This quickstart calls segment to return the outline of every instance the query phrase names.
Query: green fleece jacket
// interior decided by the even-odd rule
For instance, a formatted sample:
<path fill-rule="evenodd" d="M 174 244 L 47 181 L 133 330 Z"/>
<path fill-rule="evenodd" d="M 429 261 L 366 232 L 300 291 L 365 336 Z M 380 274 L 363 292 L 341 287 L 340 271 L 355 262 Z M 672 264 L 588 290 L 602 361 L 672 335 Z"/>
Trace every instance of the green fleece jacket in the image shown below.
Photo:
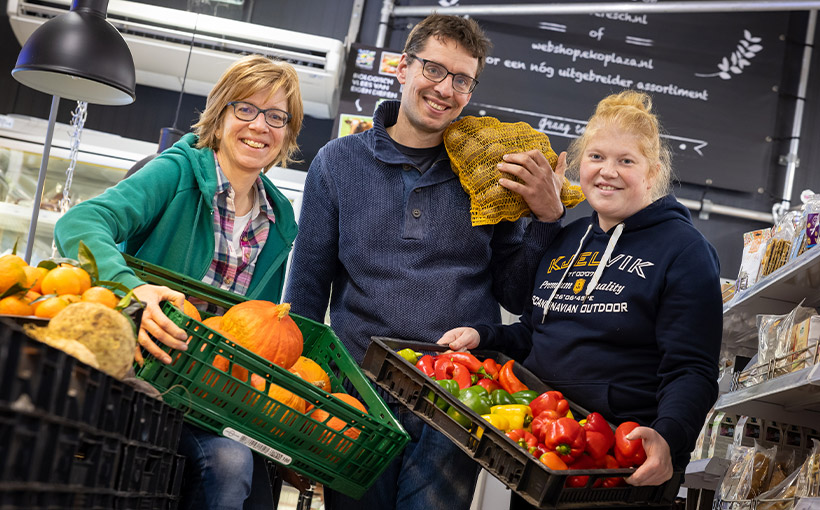
<path fill-rule="evenodd" d="M 118 245 L 124 244 L 124 252 L 146 261 L 199 280 L 204 277 L 214 256 L 215 248 L 213 205 L 217 182 L 213 150 L 195 148 L 197 137 L 190 133 L 134 174 L 98 196 L 72 207 L 56 224 L 54 234 L 56 245 L 62 256 L 77 258 L 80 240 L 89 247 L 97 262 L 101 279 L 115 281 L 132 288 L 144 284 L 125 263 Z M 271 227 L 268 241 L 259 253 L 247 298 L 280 302 L 287 258 L 297 232 L 297 228 L 291 203 L 266 177 L 262 176 L 264 186 L 274 210 L 276 221 Z M 279 235 L 281 243 L 269 237 Z"/>

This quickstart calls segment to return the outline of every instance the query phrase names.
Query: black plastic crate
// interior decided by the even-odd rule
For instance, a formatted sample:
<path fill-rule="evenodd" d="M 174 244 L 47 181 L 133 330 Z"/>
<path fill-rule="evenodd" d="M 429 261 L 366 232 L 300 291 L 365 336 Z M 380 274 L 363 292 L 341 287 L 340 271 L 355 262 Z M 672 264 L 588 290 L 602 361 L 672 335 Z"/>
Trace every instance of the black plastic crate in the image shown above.
<path fill-rule="evenodd" d="M 45 510 L 68 509 L 99 510 L 110 510 L 115 508 L 117 496 L 113 491 L 107 491 L 103 490 L 93 491 L 87 489 L 56 486 L 45 484 L 30 484 L 6 488 L 0 491 L 0 510 Z"/>
<path fill-rule="evenodd" d="M 125 434 L 131 419 L 133 401 L 136 396 L 143 393 L 137 391 L 131 386 L 121 381 L 112 378 L 109 383 L 107 392 L 104 396 L 98 426 L 102 430 L 119 434 Z"/>
<path fill-rule="evenodd" d="M 0 319 L 0 402 L 22 408 L 36 409 L 62 416 L 67 402 L 65 398 L 75 359 L 62 352 L 30 339 L 15 322 L 7 319 Z"/>
<path fill-rule="evenodd" d="M 369 378 L 431 426 L 444 434 L 486 470 L 532 505 L 545 509 L 671 506 L 681 484 L 681 473 L 675 473 L 669 481 L 659 486 L 641 487 L 593 488 L 592 484 L 598 479 L 616 476 L 628 476 L 635 470 L 631 468 L 552 471 L 506 436 L 395 352 L 406 347 L 432 353 L 445 351 L 446 347 L 434 344 L 414 342 L 374 336 L 362 364 L 362 369 Z M 514 366 L 514 374 L 531 389 L 541 392 L 551 389 L 517 362 Z M 432 401 L 442 399 L 472 421 L 470 428 L 463 427 Z M 563 486 L 569 476 L 590 476 L 586 487 L 570 488 Z M 474 351 L 478 358 L 492 357 L 501 364 L 510 359 L 501 353 Z M 571 402 L 570 407 L 577 419 L 589 413 L 581 407 Z"/>
<path fill-rule="evenodd" d="M 55 486 L 78 487 L 88 489 L 113 489 L 116 471 L 120 459 L 121 441 L 117 436 L 100 434 L 95 430 L 80 423 L 73 422 L 45 413 L 12 410 L 0 405 L 0 459 L 2 466 L 0 473 L 0 487 L 8 484 L 31 483 L 41 483 Z"/>

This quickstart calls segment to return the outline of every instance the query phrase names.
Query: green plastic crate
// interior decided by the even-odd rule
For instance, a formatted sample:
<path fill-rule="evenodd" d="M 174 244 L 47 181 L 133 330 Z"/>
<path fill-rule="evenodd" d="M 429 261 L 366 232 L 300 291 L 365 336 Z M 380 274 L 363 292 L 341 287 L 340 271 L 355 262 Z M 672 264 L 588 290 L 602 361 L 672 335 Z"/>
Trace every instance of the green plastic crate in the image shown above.
<path fill-rule="evenodd" d="M 137 376 L 156 386 L 168 404 L 185 412 L 185 420 L 203 428 L 239 441 L 275 461 L 333 489 L 358 499 L 411 439 L 330 328 L 323 324 L 291 314 L 303 334 L 304 344 L 303 355 L 319 363 L 330 376 L 332 391 L 343 392 L 342 386 L 346 381 L 355 388 L 368 409 L 368 414 L 364 414 L 278 366 L 272 364 L 185 315 L 168 303 L 163 303 L 163 310 L 170 319 L 189 333 L 188 351 L 175 351 L 160 344 L 172 357 L 172 364 L 166 365 L 147 354 L 144 366 L 137 369 Z M 143 281 L 165 286 L 225 308 L 246 300 L 243 296 L 217 289 L 163 268 L 126 256 L 127 263 Z M 249 384 L 230 375 L 234 363 L 253 373 L 296 394 L 310 403 L 347 423 L 344 429 L 335 430 L 269 397 Z M 230 363 L 227 372 L 214 368 L 212 362 L 217 355 L 227 358 Z"/>

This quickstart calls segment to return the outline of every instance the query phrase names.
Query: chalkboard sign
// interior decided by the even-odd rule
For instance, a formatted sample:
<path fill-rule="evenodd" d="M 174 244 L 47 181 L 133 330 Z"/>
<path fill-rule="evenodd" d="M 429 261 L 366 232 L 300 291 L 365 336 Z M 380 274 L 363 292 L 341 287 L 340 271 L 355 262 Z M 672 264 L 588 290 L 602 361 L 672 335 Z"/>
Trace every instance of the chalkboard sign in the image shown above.
<path fill-rule="evenodd" d="M 474 16 L 495 45 L 465 114 L 494 116 L 504 121 L 524 121 L 548 134 L 556 149 L 564 149 L 583 129 L 597 102 L 608 94 L 628 88 L 650 92 L 667 134 L 667 139 L 674 152 L 673 167 L 680 181 L 734 190 L 753 192 L 766 185 L 772 162 L 774 129 L 785 48 L 788 13 L 769 12 L 757 13 L 736 13 L 660 14 L 592 13 L 584 15 L 480 16 Z M 459 5 L 501 4 L 497 1 L 460 1 Z M 431 5 L 429 1 L 409 2 L 413 5 Z"/>

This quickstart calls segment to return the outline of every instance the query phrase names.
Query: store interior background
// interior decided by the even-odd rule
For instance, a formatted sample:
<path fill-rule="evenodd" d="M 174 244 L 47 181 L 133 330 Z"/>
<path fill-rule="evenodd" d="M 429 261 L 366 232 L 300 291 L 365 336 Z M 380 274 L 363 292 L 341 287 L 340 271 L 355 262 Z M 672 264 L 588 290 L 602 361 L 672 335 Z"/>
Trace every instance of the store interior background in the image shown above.
<path fill-rule="evenodd" d="M 676 185 L 675 195 L 698 202 L 704 197 L 716 204 L 768 213 L 781 198 L 786 167 L 779 162 L 780 156 L 788 154 L 808 12 L 792 11 L 789 16 L 785 61 L 782 76 L 772 78 L 779 86 L 777 117 L 771 129 L 773 139 L 766 190 L 762 193 L 746 193 L 691 184 Z M 143 0 L 143 3 L 210 14 L 215 14 L 237 20 L 345 40 L 354 3 L 361 0 L 304 0 L 297 2 L 274 0 L 247 0 L 240 6 L 228 6 L 203 0 Z M 136 102 L 128 106 L 110 107 L 89 104 L 86 128 L 150 142 L 158 142 L 160 129 L 173 124 L 179 96 L 178 92 L 137 85 Z M 799 161 L 793 187 L 792 206 L 800 205 L 800 192 L 808 188 L 820 193 L 820 144 L 816 143 L 820 138 L 820 53 L 815 49 L 812 56 L 798 155 Z M 52 97 L 19 84 L 10 76 L 21 48 L 9 25 L 5 0 L 0 0 L 3 9 L 0 13 L 0 114 L 18 114 L 47 119 Z M 717 249 L 721 260 L 721 276 L 732 280 L 737 276 L 743 244 L 742 233 L 772 224 L 711 213 L 707 219 L 700 219 L 697 211 L 692 211 L 695 225 Z M 299 138 L 302 162 L 292 167 L 306 171 L 314 155 L 332 136 L 333 120 L 307 117 Z M 357 42 L 371 45 L 376 44 L 382 0 L 365 0 Z M 184 130 L 194 122 L 205 105 L 205 97 L 184 94 L 177 127 Z M 391 18 L 385 47 L 400 49 L 410 28 L 418 20 L 411 18 Z M 74 104 L 70 101 L 61 101 L 57 122 L 69 123 Z M 570 219 L 590 213 L 588 207 L 582 205 L 567 214 Z M 556 144 L 555 150 L 566 149 Z"/>

